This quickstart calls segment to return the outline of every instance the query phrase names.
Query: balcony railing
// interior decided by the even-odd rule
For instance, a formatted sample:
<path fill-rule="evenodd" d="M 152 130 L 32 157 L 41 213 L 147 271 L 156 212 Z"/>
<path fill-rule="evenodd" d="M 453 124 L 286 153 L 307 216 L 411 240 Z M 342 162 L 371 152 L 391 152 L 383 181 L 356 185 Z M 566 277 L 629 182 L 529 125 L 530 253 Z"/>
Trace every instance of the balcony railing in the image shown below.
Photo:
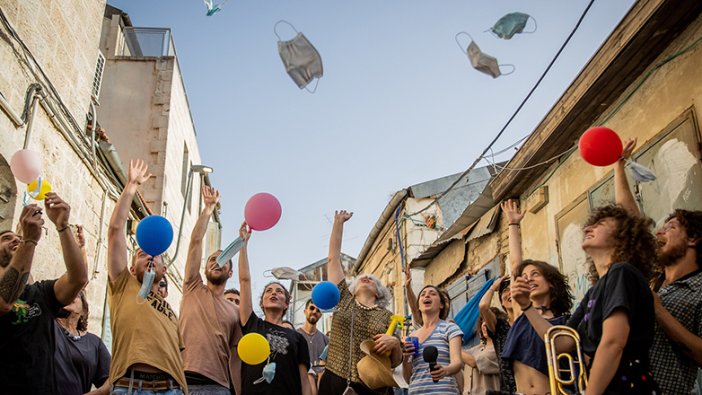
<path fill-rule="evenodd" d="M 154 57 L 175 56 L 175 50 L 170 29 L 162 28 L 125 27 L 123 31 L 124 37 L 124 44 L 121 51 L 120 56 L 135 57 Z"/>

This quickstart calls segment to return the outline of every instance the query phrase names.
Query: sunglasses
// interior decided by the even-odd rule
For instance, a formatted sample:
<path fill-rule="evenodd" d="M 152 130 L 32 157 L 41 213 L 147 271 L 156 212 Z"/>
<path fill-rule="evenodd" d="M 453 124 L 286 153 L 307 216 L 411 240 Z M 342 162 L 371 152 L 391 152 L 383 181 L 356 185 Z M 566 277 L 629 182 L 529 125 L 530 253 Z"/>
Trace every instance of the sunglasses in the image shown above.
<path fill-rule="evenodd" d="M 163 288 L 167 288 L 167 284 L 168 286 L 167 282 L 163 281 L 162 281 L 159 283 L 159 287 Z"/>
<path fill-rule="evenodd" d="M 315 306 L 311 305 L 307 307 L 309 308 L 308 309 L 313 312 L 318 311 L 322 312 L 321 311 L 321 310 Z"/>

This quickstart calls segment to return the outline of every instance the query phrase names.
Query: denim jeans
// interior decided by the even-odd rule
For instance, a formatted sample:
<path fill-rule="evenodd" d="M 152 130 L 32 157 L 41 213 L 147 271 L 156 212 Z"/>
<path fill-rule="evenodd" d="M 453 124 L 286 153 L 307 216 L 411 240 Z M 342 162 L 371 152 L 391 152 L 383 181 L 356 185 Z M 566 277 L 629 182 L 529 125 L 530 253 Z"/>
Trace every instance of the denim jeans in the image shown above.
<path fill-rule="evenodd" d="M 131 395 L 184 395 L 182 389 L 171 389 L 155 391 L 154 390 L 144 389 L 139 390 L 139 386 L 137 384 L 138 380 L 135 380 L 135 385 L 131 392 Z M 110 393 L 112 395 L 129 395 L 129 388 L 123 387 L 113 387 Z"/>

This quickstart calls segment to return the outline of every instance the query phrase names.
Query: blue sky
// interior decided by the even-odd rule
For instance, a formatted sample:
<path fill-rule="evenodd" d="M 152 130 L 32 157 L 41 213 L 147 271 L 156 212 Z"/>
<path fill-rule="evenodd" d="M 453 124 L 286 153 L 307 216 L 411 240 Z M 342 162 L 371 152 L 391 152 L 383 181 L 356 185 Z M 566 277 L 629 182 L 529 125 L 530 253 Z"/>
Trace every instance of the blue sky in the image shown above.
<path fill-rule="evenodd" d="M 278 266 L 303 267 L 325 256 L 334 209 L 348 209 L 355 213 L 345 232 L 343 252 L 355 257 L 393 192 L 405 187 L 465 170 L 495 136 L 542 73 L 586 7 L 587 1 L 534 0 L 530 1 L 430 1 L 230 0 L 219 14 L 207 18 L 202 0 L 113 0 L 108 3 L 127 12 L 136 27 L 171 27 L 195 123 L 203 163 L 215 168 L 211 181 L 222 192 L 223 245 L 235 239 L 247 197 L 263 191 L 277 195 L 283 207 L 283 217 L 274 229 L 254 234 L 249 248 L 255 295 L 267 281 L 262 271 Z M 634 3 L 630 1 L 597 1 L 552 70 L 495 147 L 504 148 L 531 132 Z M 290 22 L 309 39 L 321 54 L 325 72 L 314 95 L 298 89 L 286 73 L 278 54 L 273 25 L 281 18 Z M 494 79 L 473 69 L 453 38 L 460 31 L 468 32 L 484 52 L 496 57 L 500 63 L 516 65 L 514 74 Z M 537 32 L 502 40 L 485 31 L 502 16 L 515 10 L 532 15 L 538 23 Z M 279 26 L 282 39 L 291 39 L 295 33 L 285 26 Z M 230 285 L 237 287 L 236 273 Z"/>

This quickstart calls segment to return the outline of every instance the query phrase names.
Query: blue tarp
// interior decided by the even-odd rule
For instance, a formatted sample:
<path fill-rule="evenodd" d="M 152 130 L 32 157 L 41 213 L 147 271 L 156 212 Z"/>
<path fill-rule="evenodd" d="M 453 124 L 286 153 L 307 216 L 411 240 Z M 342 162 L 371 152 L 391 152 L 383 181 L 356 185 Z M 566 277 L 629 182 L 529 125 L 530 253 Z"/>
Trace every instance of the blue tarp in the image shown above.
<path fill-rule="evenodd" d="M 485 282 L 479 291 L 474 295 L 471 298 L 466 304 L 455 316 L 454 320 L 463 332 L 464 333 L 463 340 L 464 345 L 470 344 L 477 333 L 476 328 L 479 315 L 479 303 L 484 295 L 494 282 L 496 278 L 493 278 Z"/>

